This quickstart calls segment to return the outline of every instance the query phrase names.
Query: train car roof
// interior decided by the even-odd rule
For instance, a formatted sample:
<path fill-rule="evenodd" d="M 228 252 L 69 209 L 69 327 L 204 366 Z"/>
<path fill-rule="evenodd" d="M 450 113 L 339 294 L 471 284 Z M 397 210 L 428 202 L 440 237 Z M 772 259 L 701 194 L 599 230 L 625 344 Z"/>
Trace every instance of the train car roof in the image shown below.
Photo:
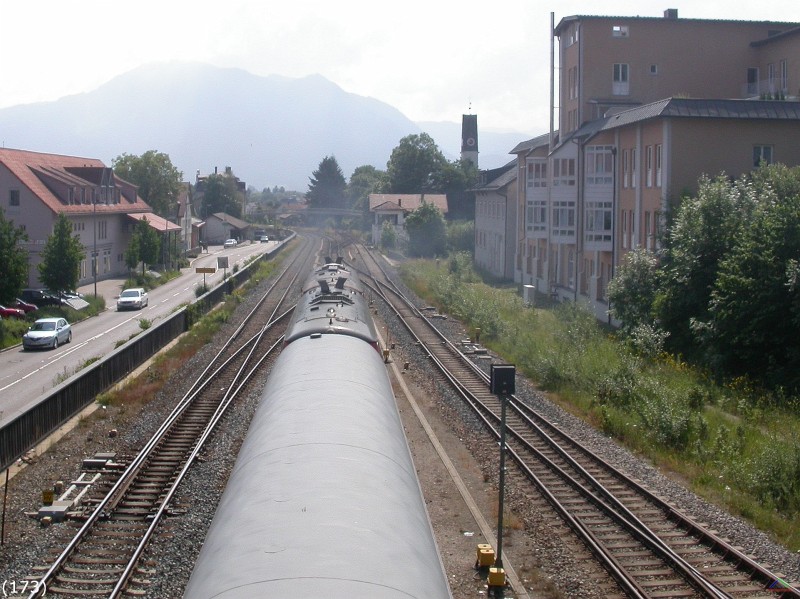
<path fill-rule="evenodd" d="M 352 337 L 324 336 L 301 339 L 285 348 L 272 369 L 260 407 L 254 417 L 187 588 L 187 599 L 225 599 L 244 596 L 310 598 L 451 599 L 391 387 L 381 357 L 368 345 Z"/>

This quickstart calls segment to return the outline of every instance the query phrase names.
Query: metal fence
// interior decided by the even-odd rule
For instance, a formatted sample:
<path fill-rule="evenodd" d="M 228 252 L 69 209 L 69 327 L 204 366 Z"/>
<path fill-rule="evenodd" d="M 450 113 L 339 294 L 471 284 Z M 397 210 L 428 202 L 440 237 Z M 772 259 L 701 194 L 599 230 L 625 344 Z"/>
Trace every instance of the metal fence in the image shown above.
<path fill-rule="evenodd" d="M 221 283 L 197 299 L 189 308 L 185 307 L 175 312 L 159 324 L 145 331 L 56 387 L 38 403 L 0 428 L 0 470 L 5 470 L 29 450 L 94 401 L 97 395 L 105 391 L 129 375 L 138 367 L 192 326 L 192 319 L 206 313 L 251 277 L 259 260 L 255 260 L 243 268 L 233 273 Z M 261 259 L 267 259 L 283 248 L 282 244 L 272 252 L 263 254 Z"/>

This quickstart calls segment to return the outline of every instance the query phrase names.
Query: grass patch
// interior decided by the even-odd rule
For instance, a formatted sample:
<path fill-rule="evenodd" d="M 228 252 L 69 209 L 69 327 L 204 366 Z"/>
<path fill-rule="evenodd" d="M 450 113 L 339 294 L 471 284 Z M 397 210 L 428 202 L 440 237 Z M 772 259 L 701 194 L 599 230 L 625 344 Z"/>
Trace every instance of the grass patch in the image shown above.
<path fill-rule="evenodd" d="M 762 391 L 741 379 L 719 386 L 700 371 L 674 357 L 653 353 L 623 342 L 578 304 L 566 303 L 549 308 L 525 306 L 516 287 L 493 287 L 482 282 L 465 257 L 457 256 L 447 261 L 411 261 L 400 266 L 404 282 L 427 302 L 481 332 L 481 342 L 518 368 L 519 373 L 534 381 L 560 405 L 686 481 L 698 493 L 751 521 L 793 551 L 800 550 L 800 428 L 800 399 Z"/>

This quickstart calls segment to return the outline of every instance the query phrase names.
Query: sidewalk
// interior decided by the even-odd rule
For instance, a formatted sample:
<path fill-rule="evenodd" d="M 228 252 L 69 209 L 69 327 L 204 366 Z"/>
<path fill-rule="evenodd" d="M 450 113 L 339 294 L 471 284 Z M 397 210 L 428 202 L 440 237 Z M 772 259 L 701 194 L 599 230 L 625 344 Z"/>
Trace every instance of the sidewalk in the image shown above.
<path fill-rule="evenodd" d="M 117 297 L 122 290 L 126 277 L 112 278 L 97 281 L 97 295 L 104 298 L 106 303 L 107 308 L 115 306 Z M 95 286 L 93 282 L 79 287 L 77 290 L 85 296 L 94 296 L 95 292 Z"/>

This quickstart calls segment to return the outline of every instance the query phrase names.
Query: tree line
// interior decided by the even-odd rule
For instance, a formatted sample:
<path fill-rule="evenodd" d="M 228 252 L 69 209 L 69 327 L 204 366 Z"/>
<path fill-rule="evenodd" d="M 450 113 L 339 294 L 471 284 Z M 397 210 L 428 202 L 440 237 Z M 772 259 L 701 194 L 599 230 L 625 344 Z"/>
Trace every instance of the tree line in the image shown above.
<path fill-rule="evenodd" d="M 622 321 L 622 333 L 635 342 L 681 355 L 707 368 L 715 376 L 727 377 L 743 375 L 770 388 L 795 393 L 800 387 L 800 218 L 800 168 L 766 164 L 734 181 L 724 175 L 701 178 L 697 196 L 682 198 L 662 236 L 662 249 L 655 254 L 641 249 L 629 253 L 608 287 L 612 315 Z"/>
<path fill-rule="evenodd" d="M 360 228 L 369 229 L 372 217 L 369 211 L 369 195 L 373 193 L 422 194 L 446 194 L 448 199 L 448 223 L 474 221 L 474 200 L 469 191 L 477 183 L 478 173 L 476 168 L 469 160 L 448 161 L 428 133 L 405 136 L 392 151 L 385 170 L 380 170 L 370 165 L 358 166 L 347 182 L 334 156 L 326 156 L 312 174 L 305 198 L 310 208 L 352 210 L 361 214 Z M 404 223 L 409 237 L 408 251 L 410 255 L 429 257 L 443 255 L 454 242 L 462 242 L 467 236 L 469 245 L 457 248 L 472 251 L 472 227 L 466 236 L 460 233 L 466 227 L 462 224 L 454 224 L 454 234 L 449 235 L 444 216 L 432 203 L 426 203 L 409 215 Z M 392 227 L 385 227 L 384 242 L 391 245 L 396 236 Z"/>

